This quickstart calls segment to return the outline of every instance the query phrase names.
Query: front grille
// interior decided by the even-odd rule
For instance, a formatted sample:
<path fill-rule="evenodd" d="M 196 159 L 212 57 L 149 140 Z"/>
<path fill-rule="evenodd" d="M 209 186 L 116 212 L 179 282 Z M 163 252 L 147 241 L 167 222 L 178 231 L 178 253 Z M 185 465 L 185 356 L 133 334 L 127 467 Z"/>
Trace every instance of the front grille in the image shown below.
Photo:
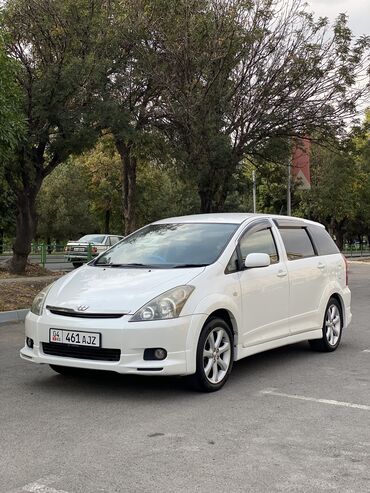
<path fill-rule="evenodd" d="M 42 343 L 43 351 L 45 354 L 55 356 L 92 360 L 111 361 L 119 361 L 121 353 L 120 349 L 115 349 L 91 347 L 61 343 L 46 343 Z"/>
<path fill-rule="evenodd" d="M 81 318 L 102 319 L 111 319 L 120 318 L 126 314 L 124 313 L 93 313 L 77 312 L 72 309 L 64 308 L 60 308 L 47 305 L 46 307 L 52 314 L 61 316 Z"/>

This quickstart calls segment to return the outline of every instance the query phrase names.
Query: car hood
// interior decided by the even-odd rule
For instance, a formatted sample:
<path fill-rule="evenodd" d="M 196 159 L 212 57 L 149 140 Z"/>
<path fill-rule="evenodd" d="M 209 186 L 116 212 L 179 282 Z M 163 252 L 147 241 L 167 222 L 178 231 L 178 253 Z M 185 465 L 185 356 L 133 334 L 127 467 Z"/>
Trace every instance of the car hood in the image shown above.
<path fill-rule="evenodd" d="M 186 284 L 203 272 L 205 268 L 155 269 L 131 268 L 113 268 L 97 267 L 86 265 L 64 276 L 56 281 L 48 293 L 45 305 L 62 308 L 67 308 L 75 310 L 82 305 L 88 306 L 83 313 L 134 313 L 145 304 L 157 296 L 168 290 L 177 286 Z"/>

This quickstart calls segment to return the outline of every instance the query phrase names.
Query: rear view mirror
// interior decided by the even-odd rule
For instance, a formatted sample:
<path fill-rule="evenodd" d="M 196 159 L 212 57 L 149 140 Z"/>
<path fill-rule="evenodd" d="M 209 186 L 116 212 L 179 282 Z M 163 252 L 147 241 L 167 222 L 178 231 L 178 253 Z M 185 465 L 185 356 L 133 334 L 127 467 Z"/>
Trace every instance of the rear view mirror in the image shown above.
<path fill-rule="evenodd" d="M 256 268 L 269 266 L 271 262 L 270 257 L 268 254 L 264 253 L 251 253 L 249 254 L 248 254 L 245 260 L 245 267 L 248 268 Z"/>

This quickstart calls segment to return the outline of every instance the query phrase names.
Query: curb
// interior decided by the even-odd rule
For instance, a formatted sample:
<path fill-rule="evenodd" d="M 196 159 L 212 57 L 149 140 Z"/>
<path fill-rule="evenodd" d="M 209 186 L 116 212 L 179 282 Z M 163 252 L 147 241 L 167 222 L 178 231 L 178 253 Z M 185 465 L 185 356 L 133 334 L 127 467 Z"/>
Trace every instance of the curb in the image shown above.
<path fill-rule="evenodd" d="M 19 322 L 24 321 L 26 316 L 29 311 L 29 309 L 21 309 L 19 310 L 0 312 L 0 326 L 12 322 Z"/>

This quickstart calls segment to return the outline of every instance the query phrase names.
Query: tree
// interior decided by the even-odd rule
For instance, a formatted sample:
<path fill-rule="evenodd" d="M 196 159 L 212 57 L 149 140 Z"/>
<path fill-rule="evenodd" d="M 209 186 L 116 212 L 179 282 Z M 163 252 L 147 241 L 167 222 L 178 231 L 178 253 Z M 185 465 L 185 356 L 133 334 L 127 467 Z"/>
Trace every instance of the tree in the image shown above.
<path fill-rule="evenodd" d="M 360 38 L 354 41 L 345 15 L 340 15 L 330 32 L 327 19 L 315 19 L 305 8 L 303 2 L 260 0 L 252 2 L 238 1 L 196 1 L 180 0 L 175 3 L 157 2 L 167 13 L 156 38 L 156 45 L 160 46 L 159 78 L 164 88 L 161 100 L 163 120 L 161 124 L 178 149 L 183 174 L 194 177 L 201 200 L 201 209 L 206 212 L 223 208 L 232 177 L 238 170 L 244 158 L 254 160 L 261 159 L 269 161 L 274 157 L 268 153 L 270 139 L 314 136 L 319 141 L 328 141 L 344 130 L 349 117 L 354 115 L 357 101 L 368 90 L 366 57 L 370 39 Z M 357 83 L 362 76 L 362 85 Z"/>
<path fill-rule="evenodd" d="M 345 233 L 350 223 L 354 221 L 358 202 L 358 177 L 356 160 L 351 148 L 351 140 L 337 145 L 337 149 L 326 149 L 316 145 L 312 148 L 311 171 L 311 191 L 306 193 L 301 205 L 301 209 L 305 216 L 325 224 L 330 232 L 335 236 L 338 247 L 343 249 Z"/>
<path fill-rule="evenodd" d="M 111 135 L 106 135 L 99 140 L 94 148 L 74 160 L 78 170 L 86 175 L 87 179 L 87 186 L 91 201 L 91 212 L 98 217 L 101 224 L 100 230 L 108 235 L 111 231 L 113 221 L 115 232 L 121 234 L 122 230 L 121 213 L 120 209 L 122 181 L 121 180 L 121 162 L 119 154 L 116 151 L 114 142 Z"/>
<path fill-rule="evenodd" d="M 15 77 L 17 72 L 17 65 L 8 56 L 5 49 L 4 40 L 0 31 L 0 173 L 4 170 L 5 161 L 9 161 L 15 148 L 19 141 L 23 137 L 24 127 L 24 122 L 23 122 L 20 102 L 21 98 L 21 93 L 15 81 Z"/>
<path fill-rule="evenodd" d="M 151 141 L 159 142 L 159 136 L 155 133 L 151 123 L 157 109 L 161 83 L 154 78 L 154 69 L 157 60 L 155 56 L 157 50 L 153 34 L 158 21 L 156 5 L 156 0 L 126 0 L 112 2 L 112 20 L 110 26 L 109 35 L 106 39 L 113 65 L 106 71 L 106 77 L 101 86 L 99 94 L 102 100 L 100 108 L 100 123 L 103 128 L 109 129 L 113 136 L 117 151 L 121 159 L 122 189 L 122 216 L 125 234 L 132 232 L 135 228 L 137 193 L 137 174 L 139 162 L 162 155 L 161 146 L 153 145 Z"/>
<path fill-rule="evenodd" d="M 75 163 L 72 156 L 64 163 L 59 166 L 49 175 L 44 179 L 37 201 L 37 212 L 39 219 L 38 223 L 37 236 L 45 240 L 50 244 L 52 239 L 59 243 L 65 240 L 72 239 L 77 239 L 85 234 L 99 232 L 99 225 L 93 210 L 91 197 L 89 192 L 90 184 L 89 176 L 82 167 Z"/>
<path fill-rule="evenodd" d="M 98 135 L 92 111 L 92 87 L 100 76 L 101 66 L 98 62 L 106 58 L 104 38 L 105 27 L 109 22 L 109 1 L 79 0 L 64 0 L 59 2 L 47 0 L 8 0 L 3 9 L 3 22 L 1 30 L 5 37 L 7 50 L 20 67 L 17 73 L 17 82 L 22 92 L 23 111 L 27 124 L 25 139 L 17 146 L 15 162 L 7 170 L 7 178 L 15 194 L 18 212 L 16 237 L 13 247 L 13 256 L 10 263 L 10 270 L 19 273 L 24 270 L 37 225 L 36 208 L 36 199 L 43 181 L 50 173 L 72 153 L 78 153 L 90 146 Z"/>
<path fill-rule="evenodd" d="M 3 240 L 5 231 L 9 230 L 14 220 L 14 195 L 7 182 L 5 176 L 5 168 L 12 161 L 15 148 L 24 135 L 24 123 L 22 119 L 21 104 L 20 105 L 21 94 L 15 82 L 17 67 L 13 60 L 8 57 L 6 52 L 3 38 L 0 36 L 0 253 L 2 253 L 3 247 Z"/>

